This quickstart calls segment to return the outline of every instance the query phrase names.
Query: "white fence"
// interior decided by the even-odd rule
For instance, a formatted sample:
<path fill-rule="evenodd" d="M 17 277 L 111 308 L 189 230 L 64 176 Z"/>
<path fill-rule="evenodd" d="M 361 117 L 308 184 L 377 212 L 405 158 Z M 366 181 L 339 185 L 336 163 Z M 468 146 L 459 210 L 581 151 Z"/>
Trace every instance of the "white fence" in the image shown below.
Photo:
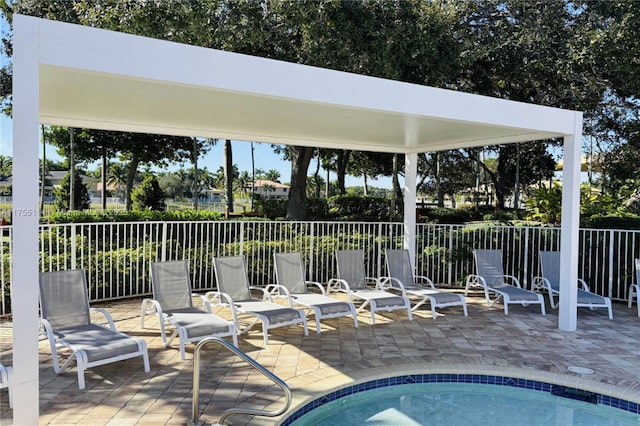
<path fill-rule="evenodd" d="M 216 288 L 212 259 L 217 256 L 242 255 L 246 257 L 251 280 L 254 285 L 264 285 L 273 282 L 273 254 L 278 252 L 301 251 L 307 263 L 308 279 L 324 282 L 335 276 L 334 253 L 336 249 L 358 248 L 365 251 L 367 271 L 372 276 L 384 275 L 384 249 L 402 247 L 402 223 L 227 221 L 204 222 L 143 222 L 40 225 L 40 271 L 82 268 L 87 271 L 90 298 L 93 302 L 152 294 L 148 268 L 152 261 L 185 259 L 189 262 L 194 290 L 199 291 Z M 538 271 L 537 251 L 559 249 L 559 228 L 474 225 L 432 225 L 418 224 L 417 229 L 416 254 L 417 271 L 432 278 L 437 283 L 461 287 L 466 276 L 473 271 L 473 248 L 492 248 L 504 250 L 505 272 L 517 276 L 526 287 Z M 635 281 L 633 259 L 640 256 L 640 231 L 581 229 L 580 233 L 579 274 L 587 280 L 594 292 L 620 300 L 626 299 L 629 285 Z M 10 314 L 10 295 L 11 227 L 3 227 L 3 241 L 0 247 L 0 315 Z"/>

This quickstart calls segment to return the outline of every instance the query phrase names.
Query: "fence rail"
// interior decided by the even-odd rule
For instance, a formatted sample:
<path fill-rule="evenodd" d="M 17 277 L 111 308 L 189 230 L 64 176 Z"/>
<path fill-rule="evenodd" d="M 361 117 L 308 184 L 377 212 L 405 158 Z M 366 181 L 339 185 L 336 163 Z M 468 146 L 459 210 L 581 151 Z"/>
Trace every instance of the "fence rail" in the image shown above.
<path fill-rule="evenodd" d="M 273 253 L 299 251 L 304 254 L 308 279 L 325 282 L 336 275 L 334 256 L 335 249 L 364 249 L 367 272 L 373 276 L 385 275 L 384 250 L 402 247 L 403 227 L 400 223 L 327 222 L 210 221 L 206 222 L 138 222 L 53 224 L 40 226 L 39 267 L 41 271 L 81 268 L 86 269 L 91 302 L 150 295 L 152 291 L 149 275 L 149 265 L 153 261 L 186 259 L 189 263 L 192 282 L 195 292 L 216 288 L 212 259 L 218 256 L 245 255 L 252 284 L 265 285 L 273 282 Z M 416 267 L 419 274 L 430 276 L 437 283 L 461 287 L 466 276 L 473 271 L 473 248 L 502 249 L 504 254 L 505 272 L 517 276 L 527 288 L 539 269 L 537 256 L 538 250 L 558 250 L 561 229 L 544 227 L 477 225 L 442 225 L 418 224 L 416 230 Z M 634 259 L 640 257 L 640 231 L 580 229 L 579 273 L 591 286 L 592 291 L 616 300 L 626 300 L 629 285 L 635 282 Z M 11 226 L 1 227 L 3 237 L 0 249 L 0 315 L 10 314 L 11 258 Z"/>

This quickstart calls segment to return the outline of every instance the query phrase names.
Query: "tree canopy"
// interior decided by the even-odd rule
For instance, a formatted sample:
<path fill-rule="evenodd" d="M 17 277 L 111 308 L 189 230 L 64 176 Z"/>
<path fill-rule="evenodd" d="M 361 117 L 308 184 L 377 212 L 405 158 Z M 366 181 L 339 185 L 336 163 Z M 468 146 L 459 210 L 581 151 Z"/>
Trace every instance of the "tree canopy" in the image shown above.
<path fill-rule="evenodd" d="M 621 0 L 475 0 L 462 2 L 455 0 L 432 1 L 412 0 L 201 0 L 196 2 L 104 0 L 97 8 L 94 0 L 16 0 L 0 3 L 9 21 L 15 12 L 207 47 L 215 48 L 339 70 L 544 105 L 585 111 L 585 133 L 596 137 L 596 147 L 626 157 L 622 164 L 633 164 L 634 147 L 639 145 L 638 95 L 640 88 L 640 3 Z M 498 194 L 499 205 L 519 183 L 523 185 L 548 177 L 555 167 L 547 149 L 558 141 L 520 143 L 517 150 L 529 160 L 518 164 L 514 146 L 490 147 L 497 160 L 497 168 L 484 170 Z M 133 163 L 172 161 L 190 152 L 189 139 L 159 142 L 160 136 L 110 136 L 94 133 L 80 155 L 93 156 L 100 148 L 104 154 L 106 142 L 131 144 L 131 149 L 109 147 L 109 156 L 117 153 Z M 300 206 L 305 204 L 308 165 L 314 154 L 314 147 L 287 147 L 286 157 L 292 161 L 291 191 L 288 218 L 303 218 Z M 372 177 L 389 173 L 386 160 L 361 153 L 354 155 L 345 152 L 336 157 L 338 173 L 347 173 L 348 158 L 353 157 L 348 173 Z M 10 65 L 0 72 L 0 97 L 6 106 L 11 94 Z M 624 167 L 610 167 L 612 175 L 604 181 L 630 179 L 637 186 L 638 178 Z M 438 172 L 425 161 L 426 169 L 420 171 L 423 185 L 450 172 L 442 167 Z M 456 158 L 484 167 L 475 157 L 461 151 Z M 10 39 L 3 40 L 3 51 L 11 56 Z M 457 179 L 452 175 L 446 178 L 453 183 Z M 441 158 L 455 159 L 454 155 Z"/>

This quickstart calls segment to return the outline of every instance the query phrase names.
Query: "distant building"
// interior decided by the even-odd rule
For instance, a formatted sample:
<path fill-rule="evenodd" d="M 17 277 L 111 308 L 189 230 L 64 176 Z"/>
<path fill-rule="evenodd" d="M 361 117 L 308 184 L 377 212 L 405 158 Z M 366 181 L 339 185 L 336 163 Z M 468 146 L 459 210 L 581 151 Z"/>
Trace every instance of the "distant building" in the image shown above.
<path fill-rule="evenodd" d="M 253 187 L 253 193 L 265 199 L 287 199 L 289 195 L 290 186 L 269 180 L 259 180 L 255 180 Z M 249 184 L 248 190 L 251 191 L 251 185 Z"/>
<path fill-rule="evenodd" d="M 45 191 L 45 199 L 52 200 L 53 198 L 53 190 L 61 185 L 61 183 L 65 176 L 69 173 L 66 169 L 62 171 L 51 171 L 47 172 L 44 189 Z M 100 193 L 97 189 L 98 178 L 92 177 L 82 174 L 79 175 L 83 183 L 87 188 L 90 197 L 99 197 Z"/>

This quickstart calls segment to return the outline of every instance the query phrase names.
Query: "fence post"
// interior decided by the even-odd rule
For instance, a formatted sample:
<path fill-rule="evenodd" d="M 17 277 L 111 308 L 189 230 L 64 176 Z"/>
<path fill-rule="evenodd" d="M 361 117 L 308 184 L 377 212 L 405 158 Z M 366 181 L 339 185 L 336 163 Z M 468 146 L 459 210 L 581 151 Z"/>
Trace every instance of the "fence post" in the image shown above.
<path fill-rule="evenodd" d="M 315 259 L 313 255 L 314 251 L 315 229 L 315 222 L 309 222 L 310 230 L 309 234 L 310 238 L 309 251 L 309 268 L 307 274 L 308 279 L 313 280 L 317 280 L 316 274 L 313 274 L 314 269 Z"/>
<path fill-rule="evenodd" d="M 453 251 L 453 225 L 448 225 L 449 232 L 449 240 L 447 253 L 450 253 L 446 256 L 448 257 L 447 262 L 448 267 L 447 268 L 447 276 L 448 274 L 447 282 L 448 286 L 453 284 L 452 280 L 453 274 L 453 262 L 451 254 Z"/>
<path fill-rule="evenodd" d="M 239 247 L 240 245 L 239 254 L 241 257 L 243 254 L 244 249 L 243 245 L 244 241 L 244 229 L 245 223 L 246 222 L 242 221 L 240 223 L 240 242 Z"/>
<path fill-rule="evenodd" d="M 608 282 L 607 297 L 611 298 L 612 296 L 613 281 L 614 261 L 614 231 L 607 231 L 609 234 L 609 272 L 608 277 L 609 275 Z"/>
<path fill-rule="evenodd" d="M 71 269 L 75 269 L 77 268 L 76 261 L 76 250 L 77 246 L 76 239 L 76 229 L 77 225 L 76 224 L 72 224 L 71 229 Z"/>
<path fill-rule="evenodd" d="M 375 276 L 379 277 L 382 276 L 382 245 L 383 247 L 382 238 L 382 228 L 383 224 L 382 223 L 378 223 L 378 248 L 377 271 L 377 275 Z"/>
<path fill-rule="evenodd" d="M 524 244 L 524 268 L 522 281 L 523 283 L 523 288 L 527 289 L 529 287 L 528 283 L 528 279 L 529 261 L 528 263 L 529 255 L 528 257 L 529 249 L 529 227 L 524 228 L 525 233 Z"/>
<path fill-rule="evenodd" d="M 161 261 L 164 262 L 166 261 L 167 239 L 167 228 L 168 224 L 165 220 L 163 223 L 162 221 L 162 242 L 161 257 Z"/>

